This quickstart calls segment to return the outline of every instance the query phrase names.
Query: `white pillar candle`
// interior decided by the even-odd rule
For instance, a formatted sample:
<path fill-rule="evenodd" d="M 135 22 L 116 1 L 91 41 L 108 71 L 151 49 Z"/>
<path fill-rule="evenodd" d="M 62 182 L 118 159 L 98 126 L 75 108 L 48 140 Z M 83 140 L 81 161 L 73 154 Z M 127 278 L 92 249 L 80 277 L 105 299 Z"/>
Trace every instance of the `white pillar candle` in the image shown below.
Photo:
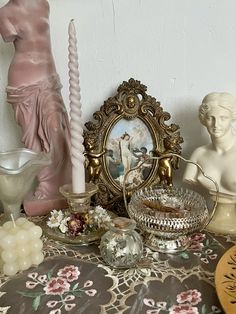
<path fill-rule="evenodd" d="M 15 222 L 9 221 L 5 223 L 0 228 L 0 271 L 9 276 L 15 275 L 18 271 L 22 271 L 27 269 L 34 265 L 38 265 L 43 261 L 44 257 L 42 251 L 43 244 L 40 238 L 42 234 L 42 229 L 38 226 L 24 218 L 20 217 Z"/>
<path fill-rule="evenodd" d="M 81 100 L 79 80 L 78 62 L 77 47 L 77 43 L 75 27 L 72 19 L 69 25 L 69 84 L 70 114 L 71 148 L 72 172 L 72 189 L 74 193 L 81 193 L 85 192 L 85 174 L 84 161 L 83 130 L 83 125 L 81 105 Z"/>

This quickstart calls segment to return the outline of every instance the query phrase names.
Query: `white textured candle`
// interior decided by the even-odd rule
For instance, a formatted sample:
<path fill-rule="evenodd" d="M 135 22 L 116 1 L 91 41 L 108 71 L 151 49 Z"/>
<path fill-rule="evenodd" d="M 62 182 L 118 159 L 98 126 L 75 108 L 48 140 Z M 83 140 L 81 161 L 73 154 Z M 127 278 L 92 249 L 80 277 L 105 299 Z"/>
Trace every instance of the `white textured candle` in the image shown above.
<path fill-rule="evenodd" d="M 78 60 L 77 49 L 77 43 L 75 27 L 72 19 L 69 25 L 69 89 L 70 93 L 69 95 L 70 103 L 70 115 L 71 145 L 71 150 L 72 172 L 72 189 L 74 193 L 81 193 L 85 192 L 85 174 L 84 161 L 83 130 L 83 125 L 81 105 L 81 100 L 79 80 Z"/>
<path fill-rule="evenodd" d="M 19 271 L 25 270 L 29 268 L 33 265 L 38 265 L 43 261 L 44 257 L 42 251 L 43 244 L 40 238 L 42 234 L 42 229 L 38 226 L 36 226 L 33 222 L 29 222 L 26 218 L 18 218 L 15 222 L 9 221 L 5 223 L 0 228 L 0 271 L 9 276 L 15 275 Z"/>

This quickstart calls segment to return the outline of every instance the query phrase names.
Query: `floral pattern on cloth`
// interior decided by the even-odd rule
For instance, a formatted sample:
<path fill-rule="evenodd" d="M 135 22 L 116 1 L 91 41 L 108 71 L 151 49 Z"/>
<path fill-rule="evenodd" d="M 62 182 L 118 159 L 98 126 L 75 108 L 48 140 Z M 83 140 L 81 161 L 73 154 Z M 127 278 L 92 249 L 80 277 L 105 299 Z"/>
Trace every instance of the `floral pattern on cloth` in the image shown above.
<path fill-rule="evenodd" d="M 36 268 L 28 270 L 12 278 L 0 274 L 0 314 L 47 314 L 51 311 L 56 309 L 56 306 L 49 308 L 45 303 L 56 300 L 59 295 L 44 295 L 41 299 L 41 304 L 36 312 L 32 310 L 32 299 L 21 295 L 14 291 L 23 291 L 34 292 L 42 291 L 41 284 L 32 289 L 26 288 L 26 281 L 32 281 L 27 274 L 37 272 L 39 276 L 44 276 L 55 264 L 59 265 L 54 270 L 53 277 L 57 277 L 57 272 L 67 266 L 73 265 L 78 267 L 80 274 L 78 278 L 80 289 L 89 280 L 94 283 L 88 289 L 94 289 L 98 292 L 94 296 L 90 296 L 83 292 L 80 296 L 66 303 L 76 303 L 76 306 L 69 311 L 70 314 L 96 314 L 100 313 L 113 314 L 121 313 L 126 314 L 146 314 L 147 310 L 155 311 L 166 302 L 168 310 L 160 310 L 159 314 L 167 314 L 170 306 L 178 305 L 179 314 L 185 303 L 177 303 L 177 295 L 190 290 L 196 290 L 201 293 L 202 301 L 191 307 L 196 307 L 200 314 L 208 314 L 221 309 L 214 285 L 214 273 L 216 265 L 223 253 L 236 242 L 236 237 L 211 234 L 206 232 L 193 235 L 192 244 L 188 250 L 177 254 L 164 254 L 152 251 L 145 246 L 142 261 L 134 267 L 121 270 L 112 268 L 105 264 L 100 255 L 98 244 L 92 244 L 88 246 L 69 245 L 59 241 L 54 241 L 51 237 L 43 236 L 45 261 Z M 209 245 L 212 253 L 217 255 L 216 259 L 209 259 L 209 263 L 204 263 L 195 253 L 205 252 L 204 245 Z M 149 307 L 143 303 L 144 298 L 154 300 L 154 305 L 157 309 Z M 36 223 L 41 223 L 44 217 L 30 217 Z M 71 282 L 67 280 L 71 288 L 77 281 Z M 62 314 L 68 313 L 65 308 L 61 308 Z M 186 314 L 189 312 L 181 312 Z"/>
<path fill-rule="evenodd" d="M 97 290 L 92 288 L 93 282 L 94 281 L 88 280 L 80 286 L 78 279 L 79 279 L 80 272 L 77 266 L 72 265 L 68 265 L 63 268 L 59 269 L 55 277 L 54 272 L 55 266 L 44 275 L 40 275 L 36 272 L 28 274 L 29 281 L 26 282 L 26 289 L 33 290 L 36 286 L 41 286 L 42 290 L 38 292 L 18 291 L 16 292 L 24 296 L 32 299 L 32 306 L 34 311 L 37 311 L 40 305 L 42 297 L 45 295 L 53 296 L 51 300 L 47 301 L 46 306 L 49 308 L 54 308 L 56 309 L 50 310 L 49 314 L 60 314 L 64 308 L 68 312 L 76 306 L 76 303 L 73 302 L 76 297 L 81 297 L 83 293 L 84 293 L 91 297 L 95 296 L 97 294 Z"/>
<path fill-rule="evenodd" d="M 202 233 L 197 233 L 191 236 L 191 243 L 189 249 L 189 250 L 193 252 L 193 254 L 199 257 L 201 262 L 208 264 L 211 260 L 216 260 L 218 256 L 215 252 L 215 250 L 218 246 L 218 244 L 216 240 L 212 239 L 206 239 L 206 235 Z"/>
<path fill-rule="evenodd" d="M 191 290 L 183 291 L 176 296 L 176 304 L 171 304 L 169 300 L 165 301 L 157 301 L 156 303 L 154 299 L 143 298 L 143 302 L 149 309 L 146 310 L 146 314 L 159 314 L 163 313 L 176 314 L 211 314 L 222 313 L 220 309 L 216 305 L 212 305 L 210 309 L 207 308 L 206 304 L 201 305 L 200 309 L 196 306 L 202 302 L 201 294 L 198 290 L 194 289 L 189 289 Z"/>
<path fill-rule="evenodd" d="M 146 314 L 212 314 L 221 313 L 223 314 L 221 306 L 217 297 L 215 289 L 212 289 L 211 284 L 207 283 L 203 280 L 196 280 L 196 276 L 194 274 L 182 281 L 181 281 L 173 277 L 168 277 L 161 283 L 154 280 L 148 282 L 144 285 L 140 282 L 137 284 L 130 285 L 130 291 L 132 291 L 132 295 L 127 296 L 122 299 L 122 302 L 128 307 L 124 314 L 136 313 L 136 312 Z"/>
<path fill-rule="evenodd" d="M 108 302 L 112 299 L 112 295 L 109 291 L 112 285 L 112 280 L 105 277 L 105 273 L 96 267 L 96 265 L 78 261 L 72 258 L 59 256 L 47 260 L 32 271 L 32 269 L 21 274 L 12 279 L 12 285 L 5 285 L 4 287 L 8 296 L 8 300 L 12 299 L 20 306 L 14 307 L 7 304 L 5 313 L 34 313 L 57 314 L 69 313 L 73 314 L 82 313 L 93 314 L 101 312 L 102 304 Z M 4 305 L 6 301 L 3 296 L 2 301 Z"/>

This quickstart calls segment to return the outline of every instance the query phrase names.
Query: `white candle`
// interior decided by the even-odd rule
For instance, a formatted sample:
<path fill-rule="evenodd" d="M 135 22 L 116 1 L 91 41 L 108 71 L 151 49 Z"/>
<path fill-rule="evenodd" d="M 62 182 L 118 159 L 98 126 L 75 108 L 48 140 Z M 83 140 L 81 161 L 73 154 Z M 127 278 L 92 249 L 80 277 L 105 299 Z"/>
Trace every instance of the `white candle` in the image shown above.
<path fill-rule="evenodd" d="M 70 117 L 71 145 L 72 176 L 72 191 L 75 193 L 81 193 L 85 192 L 85 174 L 84 161 L 83 130 L 83 126 L 81 104 L 80 100 L 81 98 L 80 92 L 79 77 L 78 63 L 77 44 L 76 33 L 74 24 L 72 19 L 69 25 L 69 88 L 70 94 L 69 93 L 70 104 Z"/>
<path fill-rule="evenodd" d="M 43 244 L 40 238 L 42 234 L 42 229 L 38 226 L 24 218 L 18 218 L 15 222 L 9 221 L 5 223 L 0 228 L 0 271 L 9 276 L 15 275 L 18 271 L 22 271 L 27 269 L 34 265 L 38 265 L 43 261 L 44 257 L 42 251 Z"/>

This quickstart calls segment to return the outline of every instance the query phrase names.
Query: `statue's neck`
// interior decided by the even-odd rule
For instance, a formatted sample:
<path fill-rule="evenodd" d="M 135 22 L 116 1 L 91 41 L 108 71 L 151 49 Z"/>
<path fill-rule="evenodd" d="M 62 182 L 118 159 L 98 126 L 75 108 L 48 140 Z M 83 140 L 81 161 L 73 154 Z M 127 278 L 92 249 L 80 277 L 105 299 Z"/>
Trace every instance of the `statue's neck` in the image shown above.
<path fill-rule="evenodd" d="M 224 153 L 228 151 L 235 145 L 236 141 L 235 142 L 235 137 L 230 129 L 230 132 L 227 133 L 223 136 L 219 138 L 211 137 L 213 146 L 215 147 L 216 151 L 218 151 L 220 153 Z"/>

